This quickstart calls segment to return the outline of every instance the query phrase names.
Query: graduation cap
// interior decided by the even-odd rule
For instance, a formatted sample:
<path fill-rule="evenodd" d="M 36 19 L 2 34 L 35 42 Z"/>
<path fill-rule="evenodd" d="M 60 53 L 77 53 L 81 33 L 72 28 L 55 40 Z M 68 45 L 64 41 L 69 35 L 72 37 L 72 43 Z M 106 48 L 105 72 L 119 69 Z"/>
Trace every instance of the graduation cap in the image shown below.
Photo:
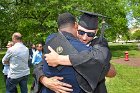
<path fill-rule="evenodd" d="M 80 17 L 79 22 L 78 22 L 80 26 L 81 26 L 87 29 L 92 30 L 96 30 L 98 27 L 98 17 L 102 17 L 103 19 L 108 17 L 106 16 L 104 16 L 100 14 L 96 13 L 89 12 L 87 11 L 80 10 L 76 9 L 79 11 L 83 13 Z"/>

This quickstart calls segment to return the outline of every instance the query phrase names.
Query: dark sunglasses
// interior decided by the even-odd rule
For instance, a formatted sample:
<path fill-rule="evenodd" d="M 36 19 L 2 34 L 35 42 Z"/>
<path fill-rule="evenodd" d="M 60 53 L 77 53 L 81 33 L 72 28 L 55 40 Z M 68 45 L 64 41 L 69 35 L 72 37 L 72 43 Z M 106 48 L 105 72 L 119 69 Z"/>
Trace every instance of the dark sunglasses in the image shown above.
<path fill-rule="evenodd" d="M 95 33 L 93 32 L 87 32 L 80 30 L 78 30 L 78 34 L 80 35 L 84 35 L 86 33 L 88 37 L 94 37 L 95 35 Z"/>

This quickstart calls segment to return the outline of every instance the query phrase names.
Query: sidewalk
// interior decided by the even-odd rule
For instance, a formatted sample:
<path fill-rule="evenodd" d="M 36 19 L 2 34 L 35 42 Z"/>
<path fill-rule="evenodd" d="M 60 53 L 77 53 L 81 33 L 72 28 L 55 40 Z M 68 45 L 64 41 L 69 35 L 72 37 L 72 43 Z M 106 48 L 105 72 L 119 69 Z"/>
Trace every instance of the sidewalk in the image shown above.
<path fill-rule="evenodd" d="M 125 64 L 131 66 L 140 67 L 140 58 L 129 58 L 129 61 L 125 61 L 124 58 L 120 58 L 118 59 L 114 59 L 110 61 L 120 64 Z"/>

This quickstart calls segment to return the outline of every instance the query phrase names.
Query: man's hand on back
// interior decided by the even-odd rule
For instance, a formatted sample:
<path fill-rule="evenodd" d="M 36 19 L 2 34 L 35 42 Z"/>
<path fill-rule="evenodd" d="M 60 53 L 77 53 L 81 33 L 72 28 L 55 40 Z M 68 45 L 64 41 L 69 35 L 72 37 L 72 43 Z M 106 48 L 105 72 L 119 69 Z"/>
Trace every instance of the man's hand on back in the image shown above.
<path fill-rule="evenodd" d="M 48 78 L 44 76 L 43 75 L 40 79 L 40 82 L 45 86 L 51 90 L 57 93 L 71 93 L 69 92 L 73 91 L 72 86 L 69 84 L 62 82 L 60 81 L 64 78 L 63 77 L 59 77 L 55 76 L 55 77 Z"/>

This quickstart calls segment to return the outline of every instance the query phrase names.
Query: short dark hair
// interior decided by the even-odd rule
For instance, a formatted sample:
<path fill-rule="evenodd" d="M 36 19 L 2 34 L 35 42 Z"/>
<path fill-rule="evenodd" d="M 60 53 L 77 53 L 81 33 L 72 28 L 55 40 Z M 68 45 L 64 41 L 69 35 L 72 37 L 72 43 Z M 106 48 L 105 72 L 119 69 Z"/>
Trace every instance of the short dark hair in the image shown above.
<path fill-rule="evenodd" d="M 67 13 L 63 13 L 58 16 L 57 25 L 58 23 L 58 28 L 61 28 L 66 26 L 64 25 L 71 24 L 69 25 L 74 25 L 76 21 L 76 19 L 71 13 L 65 12 Z"/>

